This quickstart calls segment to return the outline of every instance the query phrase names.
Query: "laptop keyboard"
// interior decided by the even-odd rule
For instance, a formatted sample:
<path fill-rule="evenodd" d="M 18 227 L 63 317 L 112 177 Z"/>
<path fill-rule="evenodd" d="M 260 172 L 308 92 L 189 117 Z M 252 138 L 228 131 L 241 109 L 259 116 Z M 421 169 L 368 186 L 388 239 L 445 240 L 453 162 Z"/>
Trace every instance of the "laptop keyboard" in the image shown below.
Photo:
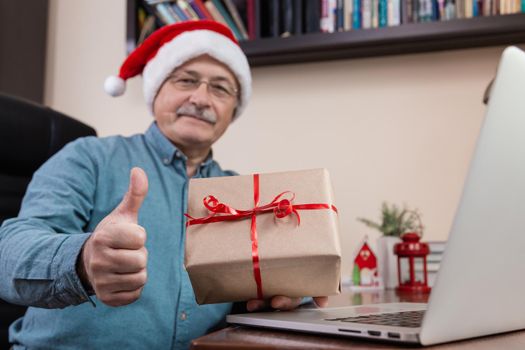
<path fill-rule="evenodd" d="M 403 312 L 389 313 L 377 314 L 353 317 L 346 317 L 326 319 L 324 320 L 328 321 L 335 321 L 359 323 L 366 324 L 383 325 L 416 328 L 420 327 L 421 325 L 425 310 L 421 310 L 417 311 L 407 311 Z"/>

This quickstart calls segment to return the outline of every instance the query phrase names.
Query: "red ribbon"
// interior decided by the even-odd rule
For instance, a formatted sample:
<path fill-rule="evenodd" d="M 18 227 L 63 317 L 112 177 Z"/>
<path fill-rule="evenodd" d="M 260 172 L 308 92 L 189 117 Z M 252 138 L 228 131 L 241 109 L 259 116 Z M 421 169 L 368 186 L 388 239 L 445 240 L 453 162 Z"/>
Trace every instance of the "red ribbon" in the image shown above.
<path fill-rule="evenodd" d="M 242 219 L 251 218 L 251 228 L 252 258 L 254 277 L 257 287 L 257 299 L 263 299 L 262 282 L 259 260 L 256 218 L 257 214 L 269 212 L 273 211 L 276 218 L 283 218 L 291 214 L 295 215 L 300 226 L 300 216 L 297 210 L 307 210 L 330 209 L 337 213 L 337 208 L 333 205 L 321 203 L 301 204 L 294 204 L 292 203 L 295 198 L 295 194 L 289 191 L 285 191 L 279 194 L 269 203 L 259 207 L 259 174 L 253 174 L 254 188 L 254 208 L 247 210 L 241 210 L 235 209 L 221 202 L 211 194 L 203 199 L 204 206 L 212 213 L 209 216 L 201 218 L 196 218 L 192 217 L 186 213 L 185 216 L 189 219 L 185 225 L 188 226 L 218 222 L 241 220 Z M 286 194 L 291 194 L 291 198 L 284 198 Z"/>

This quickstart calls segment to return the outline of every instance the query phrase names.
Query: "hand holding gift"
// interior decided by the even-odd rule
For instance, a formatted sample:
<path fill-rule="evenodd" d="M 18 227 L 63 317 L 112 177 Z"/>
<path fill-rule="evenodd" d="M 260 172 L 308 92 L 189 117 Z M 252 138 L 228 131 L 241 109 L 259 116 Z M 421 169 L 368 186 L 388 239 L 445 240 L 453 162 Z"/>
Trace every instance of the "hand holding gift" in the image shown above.
<path fill-rule="evenodd" d="M 247 306 L 254 309 L 269 303 L 281 309 L 295 308 L 304 296 L 322 296 L 336 294 L 340 291 L 340 251 L 337 210 L 333 204 L 333 197 L 328 172 L 322 169 L 281 173 L 197 179 L 190 180 L 185 263 L 198 303 L 202 304 L 250 300 Z M 319 297 L 319 305 L 325 304 L 326 298 Z"/>

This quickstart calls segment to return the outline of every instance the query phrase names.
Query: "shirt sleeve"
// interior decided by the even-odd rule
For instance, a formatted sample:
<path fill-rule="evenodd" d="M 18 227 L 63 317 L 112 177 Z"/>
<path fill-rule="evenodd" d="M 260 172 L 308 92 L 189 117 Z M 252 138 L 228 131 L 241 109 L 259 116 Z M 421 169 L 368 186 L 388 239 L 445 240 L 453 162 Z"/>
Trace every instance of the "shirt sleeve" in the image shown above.
<path fill-rule="evenodd" d="M 96 146 L 96 138 L 84 138 L 71 143 L 51 158 L 34 174 L 23 200 L 19 216 L 5 221 L 0 228 L 0 297 L 12 303 L 45 308 L 59 308 L 91 301 L 76 272 L 76 262 L 82 247 L 90 234 L 84 232 L 91 215 L 93 207 L 99 160 L 94 155 L 93 146 Z"/>

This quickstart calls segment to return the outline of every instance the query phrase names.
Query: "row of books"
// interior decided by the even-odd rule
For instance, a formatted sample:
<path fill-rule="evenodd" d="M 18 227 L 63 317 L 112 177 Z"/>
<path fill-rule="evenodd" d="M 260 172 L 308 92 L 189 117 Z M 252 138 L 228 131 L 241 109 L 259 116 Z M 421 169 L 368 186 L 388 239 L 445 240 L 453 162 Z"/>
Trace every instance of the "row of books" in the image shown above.
<path fill-rule="evenodd" d="M 221 22 L 229 27 L 239 41 L 252 40 L 268 37 L 284 37 L 316 32 L 333 32 L 401 25 L 407 23 L 412 23 L 508 14 L 525 12 L 525 0 L 139 0 L 138 21 L 139 33 L 138 44 L 159 26 L 187 20 L 212 19 Z"/>
<path fill-rule="evenodd" d="M 157 28 L 161 26 L 189 20 L 199 20 L 203 19 L 214 20 L 223 23 L 231 29 L 237 40 L 241 41 L 256 38 L 254 29 L 246 25 L 248 21 L 246 16 L 248 3 L 253 2 L 248 0 L 160 0 L 146 0 L 141 2 L 138 9 L 138 17 L 140 32 L 138 44 L 153 31 Z"/>
<path fill-rule="evenodd" d="M 511 14 L 525 12 L 525 0 L 321 0 L 321 32 L 347 31 L 354 29 L 363 29 L 395 26 L 403 24 L 466 18 Z"/>
<path fill-rule="evenodd" d="M 446 241 L 430 241 L 426 242 L 429 246 L 430 253 L 427 256 L 427 274 L 428 284 L 431 288 L 434 285 L 446 245 Z M 422 265 L 416 262 L 415 267 L 416 273 L 422 273 L 423 269 Z"/>

